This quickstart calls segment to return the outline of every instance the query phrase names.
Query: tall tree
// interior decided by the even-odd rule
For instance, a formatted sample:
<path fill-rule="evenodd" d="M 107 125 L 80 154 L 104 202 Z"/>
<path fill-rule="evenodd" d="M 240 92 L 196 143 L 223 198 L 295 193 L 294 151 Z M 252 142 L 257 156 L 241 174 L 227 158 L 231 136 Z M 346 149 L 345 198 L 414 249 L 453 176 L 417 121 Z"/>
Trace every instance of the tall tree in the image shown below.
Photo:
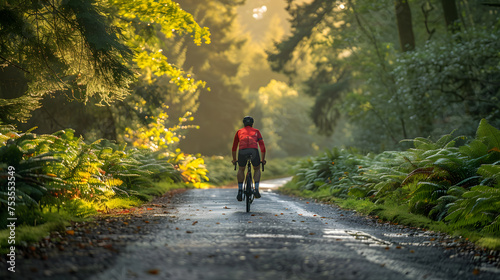
<path fill-rule="evenodd" d="M 412 18 L 411 9 L 408 0 L 395 0 L 395 9 L 399 38 L 400 46 L 403 52 L 410 51 L 415 48 L 415 38 L 413 30 Z"/>
<path fill-rule="evenodd" d="M 457 21 L 459 20 L 457 7 L 456 5 L 456 1 L 454 0 L 441 0 L 445 21 L 448 31 L 454 33 L 458 31 L 459 31 L 459 29 Z"/>

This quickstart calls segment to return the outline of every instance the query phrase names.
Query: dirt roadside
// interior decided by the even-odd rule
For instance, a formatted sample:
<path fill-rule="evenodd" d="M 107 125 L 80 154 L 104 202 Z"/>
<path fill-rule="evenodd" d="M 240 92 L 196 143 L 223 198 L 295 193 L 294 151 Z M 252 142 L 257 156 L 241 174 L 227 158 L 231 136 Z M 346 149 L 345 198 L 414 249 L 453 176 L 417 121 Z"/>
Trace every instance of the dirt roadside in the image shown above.
<path fill-rule="evenodd" d="M 175 200 L 187 189 L 178 189 L 169 192 L 140 207 L 123 210 L 113 210 L 108 213 L 98 215 L 92 222 L 73 223 L 63 232 L 52 232 L 49 236 L 38 242 L 17 247 L 15 273 L 7 271 L 6 254 L 0 255 L 0 279 L 85 279 L 97 272 L 104 270 L 113 264 L 114 259 L 126 245 L 140 240 L 142 236 L 153 233 L 162 226 L 169 225 L 175 217 Z M 165 223 L 165 219 L 169 219 L 169 223 Z"/>

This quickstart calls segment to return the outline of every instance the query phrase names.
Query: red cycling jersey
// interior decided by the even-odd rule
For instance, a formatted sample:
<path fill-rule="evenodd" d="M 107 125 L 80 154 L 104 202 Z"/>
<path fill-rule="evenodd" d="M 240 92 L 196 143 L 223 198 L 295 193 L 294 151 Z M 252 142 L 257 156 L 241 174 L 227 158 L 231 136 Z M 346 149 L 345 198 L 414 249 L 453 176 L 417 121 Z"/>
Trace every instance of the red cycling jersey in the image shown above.
<path fill-rule="evenodd" d="M 250 148 L 257 148 L 259 146 L 262 153 L 266 153 L 265 145 L 261 134 L 259 130 L 254 128 L 250 126 L 245 126 L 247 127 L 242 128 L 236 132 L 233 143 L 232 151 L 236 151 L 239 143 L 239 150 Z"/>

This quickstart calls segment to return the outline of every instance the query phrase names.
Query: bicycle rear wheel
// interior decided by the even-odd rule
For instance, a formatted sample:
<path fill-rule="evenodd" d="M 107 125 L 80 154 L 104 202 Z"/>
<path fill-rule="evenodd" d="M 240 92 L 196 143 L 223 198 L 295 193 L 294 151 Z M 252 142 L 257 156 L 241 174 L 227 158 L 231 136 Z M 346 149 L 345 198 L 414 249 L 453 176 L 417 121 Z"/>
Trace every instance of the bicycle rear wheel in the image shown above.
<path fill-rule="evenodd" d="M 252 202 L 253 198 L 252 200 L 253 193 L 252 190 L 252 180 L 251 178 L 247 178 L 246 181 L 245 195 L 246 197 L 246 212 L 250 212 L 250 206 Z"/>

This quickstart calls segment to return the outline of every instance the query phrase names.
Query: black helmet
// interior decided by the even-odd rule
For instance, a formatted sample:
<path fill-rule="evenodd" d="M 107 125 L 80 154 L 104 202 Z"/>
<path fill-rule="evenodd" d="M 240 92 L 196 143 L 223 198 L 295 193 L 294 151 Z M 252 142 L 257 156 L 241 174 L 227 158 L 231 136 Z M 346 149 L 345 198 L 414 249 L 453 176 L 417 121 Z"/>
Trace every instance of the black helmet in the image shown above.
<path fill-rule="evenodd" d="M 245 118 L 244 116 L 243 122 L 244 126 L 252 126 L 254 122 L 254 119 L 252 117 L 248 116 L 246 116 Z"/>

